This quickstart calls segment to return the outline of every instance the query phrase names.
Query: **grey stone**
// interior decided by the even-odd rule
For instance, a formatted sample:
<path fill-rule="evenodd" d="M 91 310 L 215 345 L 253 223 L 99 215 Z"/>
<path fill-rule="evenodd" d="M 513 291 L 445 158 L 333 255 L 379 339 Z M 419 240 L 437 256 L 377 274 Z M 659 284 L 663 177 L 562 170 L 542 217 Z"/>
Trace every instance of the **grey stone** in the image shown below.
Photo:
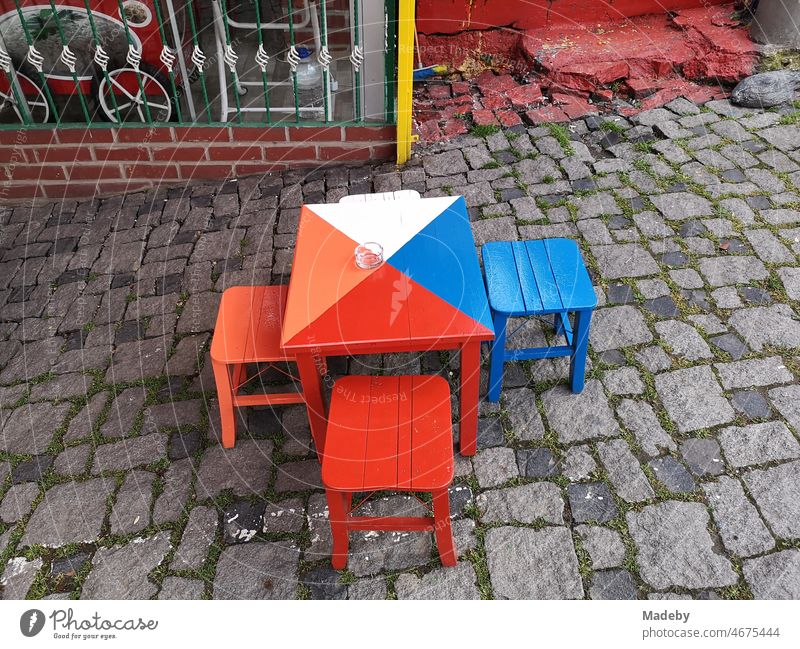
<path fill-rule="evenodd" d="M 606 468 L 610 480 L 619 495 L 623 500 L 633 503 L 651 499 L 654 495 L 653 490 L 634 455 L 624 440 L 619 439 L 606 442 L 598 443 L 597 447 L 600 458 Z"/>
<path fill-rule="evenodd" d="M 153 434 L 129 438 L 113 443 L 99 445 L 96 450 L 92 468 L 93 473 L 106 471 L 125 470 L 139 466 L 145 466 L 165 458 L 167 453 L 168 435 L 164 433 L 151 433 Z"/>
<path fill-rule="evenodd" d="M 667 456 L 651 460 L 648 464 L 651 467 L 656 478 L 661 482 L 673 493 L 688 493 L 694 491 L 696 487 L 695 481 L 685 468 L 671 456 Z"/>
<path fill-rule="evenodd" d="M 617 567 L 624 563 L 626 552 L 624 544 L 619 533 L 606 527 L 598 526 L 580 525 L 576 529 L 581 538 L 584 549 L 589 553 L 592 570 L 598 570 Z"/>
<path fill-rule="evenodd" d="M 163 561 L 171 546 L 168 532 L 161 532 L 150 538 L 136 539 L 126 545 L 98 549 L 93 559 L 93 567 L 82 588 L 81 599 L 99 600 L 104 599 L 150 599 L 159 589 L 148 577 L 149 573 Z"/>
<path fill-rule="evenodd" d="M 703 288 L 703 281 L 700 275 L 694 269 L 677 269 L 669 272 L 671 278 L 679 287 L 687 289 L 698 289 Z"/>
<path fill-rule="evenodd" d="M 353 600 L 382 600 L 386 599 L 387 593 L 387 587 L 384 577 L 374 577 L 361 579 L 349 585 L 348 590 L 348 599 Z"/>
<path fill-rule="evenodd" d="M 275 484 L 275 490 L 279 492 L 296 491 L 304 491 L 322 488 L 320 469 L 320 465 L 317 459 L 294 462 L 289 462 L 281 464 L 277 468 L 277 478 Z"/>
<path fill-rule="evenodd" d="M 669 193 L 650 197 L 652 202 L 665 218 L 669 220 L 680 220 L 705 216 L 711 216 L 713 213 L 713 206 L 708 200 L 698 195 L 686 192 L 680 192 L 676 193 Z"/>
<path fill-rule="evenodd" d="M 790 307 L 785 304 L 777 304 L 770 307 L 757 307 L 739 310 L 730 316 L 729 323 L 742 337 L 749 346 L 756 351 L 760 351 L 766 346 L 778 348 L 795 349 L 800 347 L 800 322 Z"/>
<path fill-rule="evenodd" d="M 788 539 L 800 537 L 800 462 L 795 461 L 762 470 L 752 470 L 744 475 L 745 483 L 766 522 L 777 536 Z"/>
<path fill-rule="evenodd" d="M 485 488 L 498 486 L 513 478 L 519 477 L 515 454 L 512 449 L 504 447 L 483 449 L 472 459 L 476 478 L 480 487 Z"/>
<path fill-rule="evenodd" d="M 477 445 L 479 449 L 499 446 L 505 444 L 505 438 L 502 423 L 499 417 L 483 417 L 478 419 Z"/>
<path fill-rule="evenodd" d="M 651 279 L 649 280 L 641 280 L 637 281 L 637 287 L 642 296 L 648 299 L 653 299 L 670 295 L 671 290 L 664 280 L 656 279 Z"/>
<path fill-rule="evenodd" d="M 298 582 L 297 572 L 299 560 L 299 551 L 293 544 L 284 542 L 268 543 L 264 542 L 230 546 L 223 551 L 219 559 L 213 586 L 213 599 L 235 600 L 240 599 L 263 599 L 272 600 L 295 599 Z"/>
<path fill-rule="evenodd" d="M 528 441 L 543 439 L 545 431 L 543 423 L 535 402 L 536 396 L 535 392 L 527 388 L 518 388 L 503 390 L 504 405 L 511 425 L 511 429 L 518 439 Z"/>
<path fill-rule="evenodd" d="M 58 547 L 72 543 L 92 543 L 99 537 L 102 524 L 106 515 L 106 501 L 116 487 L 112 478 L 97 478 L 88 481 L 63 483 L 50 488 L 35 510 L 26 526 L 26 531 L 21 541 L 21 546 L 40 545 L 51 547 Z"/>
<path fill-rule="evenodd" d="M 165 473 L 163 480 L 164 484 L 163 491 L 154 504 L 152 517 L 155 524 L 160 524 L 176 521 L 180 516 L 189 497 L 191 486 L 193 470 L 191 460 L 186 459 L 172 463 Z"/>
<path fill-rule="evenodd" d="M 462 562 L 452 568 L 439 568 L 421 577 L 408 573 L 400 575 L 394 585 L 398 600 L 479 600 L 481 596 L 476 584 L 476 578 L 474 570 L 469 562 Z"/>
<path fill-rule="evenodd" d="M 760 259 L 767 263 L 793 263 L 795 258 L 791 251 L 778 240 L 773 233 L 766 229 L 760 229 L 756 230 L 746 230 L 744 234 Z M 782 271 L 797 269 L 779 269 L 779 276 Z M 787 285 L 786 280 L 783 285 Z"/>
<path fill-rule="evenodd" d="M 737 582 L 737 577 L 729 561 L 714 552 L 712 539 L 707 529 L 709 516 L 703 504 L 668 501 L 657 505 L 646 506 L 641 512 L 628 512 L 626 516 L 630 533 L 637 548 L 642 579 L 655 589 L 660 590 L 673 587 L 694 589 L 730 586 Z"/>
<path fill-rule="evenodd" d="M 590 588 L 589 595 L 592 600 L 630 600 L 638 598 L 636 585 L 630 572 L 619 569 L 607 570 L 594 573 Z"/>
<path fill-rule="evenodd" d="M 164 579 L 161 589 L 158 595 L 158 600 L 197 600 L 202 599 L 205 591 L 205 583 L 198 580 L 181 577 L 175 577 L 169 576 Z"/>
<path fill-rule="evenodd" d="M 683 433 L 726 423 L 734 419 L 735 414 L 729 403 L 722 395 L 721 389 L 708 366 L 703 366 L 684 369 L 657 375 L 654 380 L 657 392 L 669 415 Z"/>
<path fill-rule="evenodd" d="M 793 427 L 796 431 L 800 429 L 800 386 L 796 385 L 771 389 L 768 393 L 770 399 L 789 425 Z"/>
<path fill-rule="evenodd" d="M 778 226 L 782 225 L 800 223 L 800 211 L 789 209 L 782 209 L 761 209 L 760 213 L 763 219 L 769 224 Z"/>
<path fill-rule="evenodd" d="M 348 569 L 357 576 L 373 575 L 383 571 L 403 570 L 426 563 L 430 560 L 432 548 L 432 535 L 428 533 L 417 533 L 413 534 L 394 532 L 355 532 L 350 535 L 349 561 Z M 395 510 L 391 515 L 398 515 Z"/>
<path fill-rule="evenodd" d="M 731 398 L 731 402 L 735 410 L 752 420 L 766 419 L 772 416 L 773 411 L 766 399 L 762 394 L 753 390 L 745 390 L 732 393 Z"/>
<path fill-rule="evenodd" d="M 108 392 L 100 392 L 92 397 L 84 408 L 71 419 L 64 437 L 64 442 L 68 442 L 88 437 L 92 434 L 93 428 L 97 423 L 100 415 L 105 406 L 108 396 Z"/>
<path fill-rule="evenodd" d="M 261 501 L 253 503 L 246 500 L 240 500 L 233 503 L 225 508 L 222 514 L 223 528 L 223 540 L 228 544 L 244 543 L 249 542 L 264 528 L 265 503 Z"/>
<path fill-rule="evenodd" d="M 56 472 L 62 475 L 78 475 L 84 473 L 91 448 L 89 444 L 80 444 L 82 445 L 67 448 L 58 455 L 54 460 L 53 467 Z"/>
<path fill-rule="evenodd" d="M 7 523 L 13 523 L 25 517 L 29 512 L 34 500 L 38 497 L 40 490 L 38 484 L 31 482 L 27 482 L 13 485 L 5 494 L 0 505 L 0 521 Z"/>
<path fill-rule="evenodd" d="M 578 218 L 579 220 L 596 218 L 605 214 L 609 215 L 622 214 L 622 209 L 617 202 L 613 195 L 606 192 L 601 192 L 597 194 L 592 194 L 573 199 L 572 201 L 578 209 Z"/>
<path fill-rule="evenodd" d="M 497 599 L 582 599 L 584 594 L 578 570 L 578 563 L 569 530 L 560 527 L 537 530 L 512 527 L 501 527 L 487 531 L 486 544 L 487 559 L 494 595 Z M 522 572 L 516 568 L 522 561 L 528 568 Z"/>
<path fill-rule="evenodd" d="M 43 564 L 42 559 L 38 558 L 30 561 L 23 557 L 10 558 L 0 578 L 0 599 L 5 600 L 24 600 L 26 596 Z"/>
<path fill-rule="evenodd" d="M 765 556 L 748 560 L 743 563 L 743 569 L 744 575 L 756 599 L 781 600 L 796 600 L 800 598 L 800 549 L 788 549 Z"/>
<path fill-rule="evenodd" d="M 681 455 L 684 461 L 692 473 L 699 477 L 719 475 L 725 470 L 720 447 L 716 440 L 708 438 L 690 438 L 681 443 Z"/>
<path fill-rule="evenodd" d="M 638 371 L 632 367 L 624 367 L 614 370 L 610 370 L 604 373 L 603 379 L 603 383 L 610 394 L 617 395 L 633 395 L 640 394 L 645 391 L 645 386 Z"/>
<path fill-rule="evenodd" d="M 671 349 L 674 354 L 685 359 L 694 361 L 712 357 L 712 353 L 708 345 L 692 326 L 676 320 L 668 320 L 655 323 L 655 328 L 658 334 Z"/>
<path fill-rule="evenodd" d="M 176 551 L 175 556 L 170 566 L 172 570 L 197 570 L 201 568 L 208 554 L 209 548 L 214 541 L 218 522 L 218 515 L 215 509 L 200 506 L 192 509 L 179 546 Z"/>
<path fill-rule="evenodd" d="M 453 150 L 438 154 L 424 157 L 423 162 L 425 173 L 429 176 L 447 176 L 459 173 L 464 173 L 469 170 L 464 160 L 464 156 L 460 150 Z"/>
<path fill-rule="evenodd" d="M 497 241 L 517 240 L 517 235 L 514 217 L 508 216 L 480 220 L 472 223 L 472 227 L 476 245 L 481 246 L 488 242 Z"/>
<path fill-rule="evenodd" d="M 267 503 L 266 507 L 263 514 L 263 530 L 265 533 L 276 532 L 300 532 L 303 526 L 305 517 L 304 508 L 301 499 L 294 498 L 275 503 Z"/>
<path fill-rule="evenodd" d="M 590 343 L 593 350 L 599 352 L 651 342 L 653 338 L 640 312 L 634 306 L 616 306 L 596 310 L 590 330 Z"/>
<path fill-rule="evenodd" d="M 700 330 L 709 335 L 713 335 L 722 333 L 728 330 L 717 316 L 709 314 L 688 315 L 688 318 L 695 326 L 700 328 Z"/>
<path fill-rule="evenodd" d="M 112 533 L 125 535 L 139 532 L 149 525 L 150 506 L 152 498 L 152 491 L 155 474 L 145 471 L 131 471 L 126 477 L 124 482 L 117 495 L 110 517 Z"/>
<path fill-rule="evenodd" d="M 624 244 L 602 245 L 591 246 L 591 253 L 595 257 L 601 273 L 605 279 L 617 279 L 627 277 L 638 277 L 657 274 L 659 269 L 655 259 L 640 244 L 632 243 Z"/>
<path fill-rule="evenodd" d="M 775 546 L 775 541 L 760 518 L 756 509 L 747 498 L 741 485 L 736 479 L 726 476 L 720 476 L 716 482 L 703 483 L 702 487 L 711 508 L 713 517 L 719 529 L 723 543 L 728 551 L 738 556 L 745 557 L 769 551 Z"/>
<path fill-rule="evenodd" d="M 161 375 L 164 369 L 168 348 L 163 338 L 159 337 L 125 343 L 117 347 L 113 354 L 111 364 L 106 373 L 105 382 L 112 383 L 134 382 Z M 217 305 L 203 304 L 197 308 L 199 313 L 214 314 L 217 310 Z M 179 329 L 182 322 L 189 322 L 183 318 L 189 318 L 188 314 L 193 313 L 187 301 L 179 325 Z M 213 322 L 207 323 L 197 323 L 197 327 L 205 325 L 205 330 L 212 330 Z"/>
<path fill-rule="evenodd" d="M 558 467 L 557 462 L 550 450 L 543 447 L 533 449 L 519 449 L 516 454 L 520 474 L 524 477 L 533 478 L 540 478 L 551 477 L 558 474 Z"/>
<path fill-rule="evenodd" d="M 779 126 L 774 126 L 759 132 L 760 137 L 761 137 L 776 148 L 784 152 L 796 149 L 800 146 L 800 129 L 793 125 L 781 125 Z"/>
<path fill-rule="evenodd" d="M 789 299 L 800 302 L 800 268 L 792 267 L 777 268 L 777 273 L 782 282 L 787 295 Z"/>
<path fill-rule="evenodd" d="M 70 403 L 53 404 L 46 402 L 26 404 L 12 411 L 9 416 L 0 418 L 0 450 L 13 454 L 28 454 L 37 455 L 43 453 L 47 448 L 57 430 L 62 426 L 64 419 L 70 408 Z"/>
<path fill-rule="evenodd" d="M 646 370 L 652 374 L 668 369 L 672 367 L 672 360 L 660 346 L 651 346 L 643 349 L 635 353 L 636 360 L 643 365 Z"/>
<path fill-rule="evenodd" d="M 735 309 L 744 306 L 736 289 L 732 287 L 723 287 L 715 290 L 711 292 L 711 296 L 719 309 Z"/>
<path fill-rule="evenodd" d="M 342 583 L 341 584 L 340 573 L 330 567 L 319 567 L 311 570 L 304 575 L 302 579 L 302 584 L 308 589 L 310 598 L 314 600 L 344 600 L 347 595 L 347 585 Z"/>
<path fill-rule="evenodd" d="M 211 447 L 205 452 L 197 474 L 197 484 L 196 488 L 199 499 L 214 498 L 226 489 L 230 489 L 237 495 L 243 496 L 262 493 L 268 486 L 272 464 L 272 443 L 266 440 L 240 440 L 233 449 L 225 449 L 220 446 Z"/>
<path fill-rule="evenodd" d="M 646 402 L 624 399 L 617 407 L 617 414 L 624 426 L 630 430 L 634 435 L 643 452 L 650 457 L 656 457 L 664 450 L 671 451 L 677 448 L 675 443 L 663 428 L 651 406 Z"/>
<path fill-rule="evenodd" d="M 557 386 L 544 393 L 542 397 L 545 413 L 550 426 L 558 435 L 560 440 L 566 443 L 601 437 L 612 437 L 619 434 L 619 429 L 611 411 L 599 381 L 591 379 L 586 382 L 584 390 L 578 394 L 573 394 L 566 386 Z"/>
<path fill-rule="evenodd" d="M 727 390 L 738 388 L 761 386 L 784 383 L 794 382 L 794 376 L 785 366 L 781 357 L 774 356 L 763 359 L 754 359 L 722 364 L 715 364 L 723 388 Z"/>
<path fill-rule="evenodd" d="M 710 342 L 718 348 L 730 355 L 733 360 L 740 360 L 748 351 L 747 347 L 735 334 L 725 334 L 710 339 Z"/>
<path fill-rule="evenodd" d="M 563 475 L 573 482 L 586 479 L 596 470 L 597 466 L 595 461 L 591 454 L 584 448 L 579 446 L 575 446 L 567 449 L 562 465 L 562 471 Z"/>
<path fill-rule="evenodd" d="M 715 287 L 747 283 L 753 280 L 764 280 L 768 274 L 764 265 L 757 257 L 745 256 L 730 256 L 728 257 L 714 257 L 701 259 L 699 263 L 700 269 L 710 286 Z"/>
<path fill-rule="evenodd" d="M 578 523 L 590 521 L 607 522 L 618 516 L 618 510 L 608 487 L 604 482 L 591 483 L 571 484 L 568 488 L 568 497 L 573 521 Z"/>
<path fill-rule="evenodd" d="M 794 93 L 800 83 L 800 73 L 784 70 L 780 70 L 751 75 L 739 82 L 731 93 L 731 103 L 748 108 L 767 108 L 791 102 L 794 97 Z"/>
<path fill-rule="evenodd" d="M 547 482 L 542 482 L 484 492 L 477 497 L 476 503 L 484 523 L 505 522 L 518 522 L 530 524 L 542 518 L 546 523 L 563 524 L 564 503 L 559 489 L 555 484 Z"/>

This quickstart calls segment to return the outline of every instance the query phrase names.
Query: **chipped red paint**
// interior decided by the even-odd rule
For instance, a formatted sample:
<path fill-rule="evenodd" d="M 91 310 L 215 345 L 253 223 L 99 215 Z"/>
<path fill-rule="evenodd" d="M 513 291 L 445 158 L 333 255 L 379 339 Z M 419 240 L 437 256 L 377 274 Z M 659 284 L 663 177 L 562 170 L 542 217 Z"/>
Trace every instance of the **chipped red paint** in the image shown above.
<path fill-rule="evenodd" d="M 479 34 L 484 47 L 490 35 L 517 35 L 515 59 L 508 65 L 502 65 L 502 57 L 492 59 L 494 68 L 468 80 L 458 80 L 448 84 L 433 80 L 415 93 L 415 121 L 422 140 L 441 140 L 462 129 L 451 123 L 442 127 L 442 122 L 455 116 L 471 118 L 473 124 L 513 126 L 520 123 L 535 124 L 576 119 L 592 113 L 612 111 L 625 115 L 660 106 L 680 96 L 699 103 L 726 96 L 732 84 L 752 72 L 758 52 L 744 28 L 731 19 L 734 5 L 726 4 L 636 17 L 629 20 L 590 24 L 555 24 L 522 32 L 496 30 L 427 38 L 475 41 Z M 457 111 L 442 112 L 443 103 L 458 101 Z M 459 50 L 459 56 L 474 56 L 475 52 Z M 503 53 L 510 51 L 508 42 L 502 40 Z M 465 94 L 465 83 L 471 94 Z"/>

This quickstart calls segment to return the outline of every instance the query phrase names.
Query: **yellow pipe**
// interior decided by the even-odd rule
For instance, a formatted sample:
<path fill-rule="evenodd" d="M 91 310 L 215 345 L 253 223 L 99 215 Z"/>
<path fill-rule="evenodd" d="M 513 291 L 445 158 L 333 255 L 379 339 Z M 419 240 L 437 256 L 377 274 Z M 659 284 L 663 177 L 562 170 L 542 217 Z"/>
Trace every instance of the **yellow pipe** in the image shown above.
<path fill-rule="evenodd" d="M 412 141 L 412 108 L 415 22 L 415 0 L 399 0 L 398 30 L 397 112 L 397 164 L 404 164 L 410 158 Z"/>

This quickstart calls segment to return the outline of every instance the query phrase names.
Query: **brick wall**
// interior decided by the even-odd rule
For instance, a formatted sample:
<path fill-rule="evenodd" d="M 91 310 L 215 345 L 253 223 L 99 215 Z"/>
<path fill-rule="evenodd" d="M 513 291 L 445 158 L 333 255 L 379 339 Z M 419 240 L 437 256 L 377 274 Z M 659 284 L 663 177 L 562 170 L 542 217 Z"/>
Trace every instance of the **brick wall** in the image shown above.
<path fill-rule="evenodd" d="M 23 199 L 42 198 L 50 199 L 101 196 L 143 189 L 159 185 L 184 185 L 192 181 L 221 180 L 295 167 L 311 168 L 326 164 L 391 159 L 395 154 L 395 127 L 288 127 L 176 127 L 150 128 L 68 128 L 48 130 L 23 129 L 0 131 L 0 202 L 11 202 Z"/>

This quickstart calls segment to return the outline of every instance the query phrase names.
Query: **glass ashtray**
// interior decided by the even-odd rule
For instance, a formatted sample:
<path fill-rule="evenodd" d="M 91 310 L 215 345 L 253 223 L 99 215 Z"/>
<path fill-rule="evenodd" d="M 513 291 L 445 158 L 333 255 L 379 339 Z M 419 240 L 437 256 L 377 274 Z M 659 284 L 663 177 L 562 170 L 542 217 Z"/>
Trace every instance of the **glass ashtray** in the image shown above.
<path fill-rule="evenodd" d="M 358 267 L 364 269 L 370 269 L 378 267 L 383 261 L 383 248 L 379 243 L 373 242 L 366 242 L 356 247 L 355 252 L 355 262 Z"/>

